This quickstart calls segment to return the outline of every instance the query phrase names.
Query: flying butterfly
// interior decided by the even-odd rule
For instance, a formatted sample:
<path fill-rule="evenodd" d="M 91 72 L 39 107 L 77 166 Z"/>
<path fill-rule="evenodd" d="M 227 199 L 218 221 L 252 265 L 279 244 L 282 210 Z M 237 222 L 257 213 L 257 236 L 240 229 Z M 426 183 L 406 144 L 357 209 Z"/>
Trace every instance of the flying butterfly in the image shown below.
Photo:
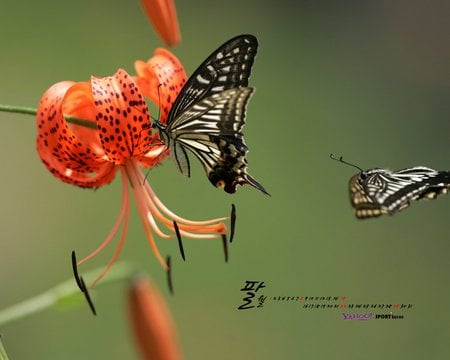
<path fill-rule="evenodd" d="M 330 154 L 331 158 L 359 169 L 360 173 L 352 177 L 349 182 L 350 200 L 355 212 L 355 216 L 360 219 L 376 217 L 383 215 L 393 215 L 409 206 L 411 200 L 430 199 L 435 199 L 438 195 L 447 193 L 450 188 L 450 171 L 437 171 L 426 167 L 420 166 L 404 169 L 395 172 L 390 170 L 377 168 L 365 171 L 353 164 L 346 162 L 342 158 L 336 159 Z"/>
<path fill-rule="evenodd" d="M 248 163 L 246 157 L 248 150 L 243 136 L 242 129 L 245 123 L 246 107 L 253 90 L 247 86 L 258 45 L 256 37 L 252 35 L 240 35 L 226 42 L 210 55 L 191 76 L 184 85 L 173 104 L 169 112 L 166 125 L 156 119 L 152 125 L 159 133 L 160 138 L 169 150 L 179 171 L 189 177 L 190 173 L 190 164 L 187 151 L 189 151 L 199 159 L 211 183 L 217 187 L 223 187 L 226 192 L 235 193 L 237 185 L 250 185 L 268 195 L 266 189 L 247 172 Z"/>

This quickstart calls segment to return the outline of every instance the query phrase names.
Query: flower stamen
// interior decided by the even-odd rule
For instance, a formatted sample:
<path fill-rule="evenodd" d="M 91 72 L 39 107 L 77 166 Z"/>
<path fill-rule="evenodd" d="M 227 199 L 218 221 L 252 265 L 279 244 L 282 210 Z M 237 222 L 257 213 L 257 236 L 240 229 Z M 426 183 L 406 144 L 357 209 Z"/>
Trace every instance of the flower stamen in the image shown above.
<path fill-rule="evenodd" d="M 160 208 L 163 213 L 177 221 L 178 223 L 182 223 L 186 225 L 202 226 L 203 225 L 213 224 L 228 219 L 228 217 L 215 218 L 210 220 L 200 221 L 194 221 L 182 218 L 171 211 L 166 207 L 164 205 L 159 199 L 154 192 L 148 183 L 145 183 L 146 189 L 153 202 Z"/>
<path fill-rule="evenodd" d="M 183 261 L 185 261 L 185 256 L 184 249 L 183 245 L 182 240 L 178 226 L 176 222 L 177 221 L 173 221 L 174 228 L 178 241 L 179 248 Z"/>
<path fill-rule="evenodd" d="M 223 217 L 205 221 L 191 221 L 178 216 L 165 207 L 159 199 L 155 195 L 148 182 L 146 182 L 145 185 L 146 193 L 148 196 L 148 202 L 157 205 L 159 209 L 153 205 L 154 214 L 158 219 L 170 229 L 174 232 L 173 222 L 162 215 L 161 211 L 177 222 L 180 232 L 183 235 L 192 238 L 201 238 L 205 239 L 216 238 L 221 234 L 225 234 L 227 230 L 225 225 L 222 221 L 228 219 L 228 217 Z M 198 234 L 203 233 L 205 234 Z"/>
<path fill-rule="evenodd" d="M 85 298 L 93 314 L 96 315 L 96 310 L 94 305 L 87 288 L 82 277 L 80 277 L 80 280 L 82 288 L 83 288 L 82 291 L 85 296 Z"/>
<path fill-rule="evenodd" d="M 233 240 L 235 231 L 236 215 L 236 208 L 234 204 L 232 204 L 232 207 L 230 219 L 230 244 Z"/>
<path fill-rule="evenodd" d="M 227 237 L 225 234 L 223 235 L 222 236 L 223 250 L 224 252 L 225 262 L 228 262 L 228 244 Z"/>
<path fill-rule="evenodd" d="M 174 294 L 172 278 L 172 274 L 171 257 L 169 256 L 168 255 L 166 259 L 167 267 L 166 271 L 167 273 L 167 280 L 169 291 L 172 295 Z"/>
<path fill-rule="evenodd" d="M 164 205 L 157 197 L 150 185 L 145 179 L 144 175 L 136 162 L 132 161 L 127 162 L 127 169 L 139 178 L 137 181 L 132 181 L 133 186 L 139 186 L 139 184 L 143 184 L 144 190 L 142 194 L 145 199 L 146 206 L 149 210 L 148 214 L 156 218 L 174 233 L 173 219 L 177 222 L 181 235 L 192 238 L 201 238 L 205 239 L 216 238 L 228 231 L 225 225 L 222 221 L 228 219 L 228 217 L 219 218 L 205 221 L 194 221 L 188 220 L 176 215 L 168 209 Z M 159 232 L 154 222 L 151 223 L 155 225 L 154 231 Z M 163 213 L 167 215 L 170 218 L 166 218 Z"/>
<path fill-rule="evenodd" d="M 83 277 L 79 276 L 75 251 L 73 250 L 71 254 L 73 273 L 74 277 L 79 288 L 84 295 L 87 302 L 93 314 L 96 315 L 96 312 L 95 307 L 89 293 L 88 289 L 85 284 Z"/>
<path fill-rule="evenodd" d="M 118 245 L 113 255 L 109 261 L 105 268 L 89 286 L 92 287 L 100 280 L 105 276 L 119 256 L 123 248 L 126 238 L 128 228 L 129 220 L 129 206 L 130 202 L 128 188 L 128 184 L 125 182 L 123 182 L 123 186 L 124 196 L 125 202 L 124 203 L 125 213 L 123 225 L 122 232 Z M 124 171 L 123 166 L 121 168 L 122 174 Z"/>
<path fill-rule="evenodd" d="M 123 180 L 124 182 L 127 176 L 130 180 L 135 197 L 142 223 L 146 234 L 148 242 L 153 252 L 157 259 L 165 270 L 168 270 L 168 265 L 164 260 L 155 242 L 151 231 L 150 226 L 156 231 L 158 231 L 151 224 L 157 224 L 153 221 L 147 221 L 148 217 L 152 216 L 151 212 L 148 208 L 149 203 L 145 201 L 146 199 L 145 192 L 140 184 L 137 174 L 141 173 L 139 167 L 135 165 L 133 160 L 125 161 L 125 168 L 123 172 Z"/>
<path fill-rule="evenodd" d="M 99 247 L 90 254 L 78 262 L 78 266 L 86 262 L 91 259 L 97 255 L 103 250 L 105 249 L 107 245 L 111 242 L 114 237 L 119 229 L 124 217 L 129 210 L 129 204 L 128 206 L 125 204 L 129 203 L 129 195 L 127 182 L 122 182 L 122 194 L 121 209 L 115 223 L 114 223 L 113 227 L 110 232 L 106 238 Z"/>
<path fill-rule="evenodd" d="M 147 235 L 147 239 L 152 250 L 160 262 L 167 271 L 167 264 L 163 259 L 159 251 L 151 233 L 151 229 L 161 237 L 168 238 L 176 236 L 183 260 L 185 260 L 185 256 L 183 246 L 181 240 L 181 236 L 200 239 L 210 239 L 220 237 L 228 232 L 226 226 L 223 222 L 227 217 L 204 221 L 191 221 L 180 217 L 168 210 L 160 200 L 156 196 L 139 165 L 134 159 L 130 159 L 125 162 L 125 170 L 134 192 L 140 215 L 142 221 Z M 157 221 L 165 225 L 172 233 L 172 235 L 163 233 L 159 227 Z"/>
<path fill-rule="evenodd" d="M 83 291 L 83 288 L 78 271 L 78 267 L 76 258 L 76 254 L 74 250 L 73 250 L 71 254 L 72 265 L 73 273 L 75 279 L 78 286 L 81 291 Z"/>

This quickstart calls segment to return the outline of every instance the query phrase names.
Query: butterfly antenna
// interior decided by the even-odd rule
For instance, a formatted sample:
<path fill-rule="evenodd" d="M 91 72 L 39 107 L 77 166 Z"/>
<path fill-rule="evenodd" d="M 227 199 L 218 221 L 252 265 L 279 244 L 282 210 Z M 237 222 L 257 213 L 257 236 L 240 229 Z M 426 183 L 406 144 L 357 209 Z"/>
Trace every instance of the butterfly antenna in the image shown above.
<path fill-rule="evenodd" d="M 161 108 L 161 98 L 160 89 L 162 85 L 163 84 L 159 83 L 157 88 L 158 98 L 158 107 L 157 105 L 158 111 L 158 115 L 155 119 L 153 116 L 151 117 L 153 121 L 152 127 L 155 128 L 155 122 L 157 122 L 159 123 Z"/>
<path fill-rule="evenodd" d="M 157 122 L 159 123 L 160 115 L 161 107 L 160 109 L 161 99 L 160 89 L 162 85 L 163 84 L 159 84 L 158 87 L 158 114 L 157 118 L 152 118 L 153 121 L 152 128 L 156 128 L 155 127 L 154 123 Z M 146 172 L 143 182 L 144 185 L 150 172 L 151 168 Z M 160 139 L 160 144 L 157 145 L 164 145 L 164 144 Z M 160 156 L 159 154 L 158 158 Z"/>
<path fill-rule="evenodd" d="M 158 86 L 158 118 L 157 118 L 159 122 L 160 117 L 161 101 L 161 95 L 160 90 L 162 85 L 161 82 Z"/>
<path fill-rule="evenodd" d="M 335 158 L 333 154 L 330 154 L 330 158 L 334 160 L 338 161 L 347 165 L 357 168 L 361 173 L 365 171 L 364 170 L 358 166 L 354 164 L 344 161 L 342 156 L 338 157 L 340 158 Z"/>
<path fill-rule="evenodd" d="M 152 121 L 159 121 L 160 117 L 160 110 L 161 98 L 160 89 L 162 85 L 160 82 L 157 87 L 158 98 L 158 102 L 157 106 L 158 110 L 158 114 L 157 117 L 155 117 L 151 116 Z"/>

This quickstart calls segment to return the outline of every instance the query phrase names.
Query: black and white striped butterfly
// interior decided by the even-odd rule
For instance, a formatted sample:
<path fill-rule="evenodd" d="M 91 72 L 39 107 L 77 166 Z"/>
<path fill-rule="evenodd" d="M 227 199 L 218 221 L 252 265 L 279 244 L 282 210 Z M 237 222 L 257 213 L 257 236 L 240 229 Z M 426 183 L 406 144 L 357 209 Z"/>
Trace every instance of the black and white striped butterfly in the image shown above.
<path fill-rule="evenodd" d="M 362 219 L 381 216 L 382 215 L 392 215 L 404 209 L 409 206 L 411 200 L 430 199 L 435 199 L 438 195 L 447 193 L 450 188 L 450 171 L 438 171 L 422 166 L 418 166 L 397 171 L 393 171 L 378 168 L 365 171 L 359 168 L 360 173 L 352 177 L 349 182 L 350 199 L 357 218 Z M 331 158 L 350 165 L 355 166 L 340 159 Z"/>
<path fill-rule="evenodd" d="M 210 182 L 215 186 L 223 187 L 226 192 L 235 193 L 237 185 L 250 185 L 267 194 L 263 186 L 247 173 L 248 163 L 246 157 L 248 151 L 242 132 L 242 128 L 245 123 L 246 107 L 253 90 L 247 86 L 258 44 L 256 37 L 249 35 L 242 35 L 231 39 L 221 46 L 208 57 L 192 75 L 182 88 L 169 112 L 166 125 L 158 121 L 154 121 L 153 125 L 159 132 L 160 138 L 169 149 L 178 169 L 186 176 L 190 176 L 190 164 L 187 154 L 187 150 L 193 153 L 201 162 Z"/>

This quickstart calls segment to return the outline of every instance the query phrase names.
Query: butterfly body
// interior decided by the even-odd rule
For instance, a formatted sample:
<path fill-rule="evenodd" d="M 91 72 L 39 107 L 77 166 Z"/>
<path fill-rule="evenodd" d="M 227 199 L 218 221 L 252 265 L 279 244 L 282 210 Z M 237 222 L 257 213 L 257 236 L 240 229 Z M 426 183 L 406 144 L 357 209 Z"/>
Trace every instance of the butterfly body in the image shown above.
<path fill-rule="evenodd" d="M 170 151 L 178 169 L 186 176 L 190 176 L 190 167 L 188 152 L 196 156 L 201 163 L 211 183 L 215 186 L 223 187 L 226 192 L 235 193 L 237 185 L 250 185 L 267 194 L 265 188 L 247 173 L 248 162 L 246 156 L 248 149 L 245 143 L 242 128 L 245 123 L 246 107 L 253 92 L 253 88 L 247 87 L 251 69 L 257 49 L 257 39 L 251 35 L 242 35 L 229 40 L 209 56 L 191 76 L 181 90 L 170 110 L 165 124 L 154 120 L 153 127 L 159 132 L 160 138 Z"/>
<path fill-rule="evenodd" d="M 362 219 L 381 216 L 385 214 L 392 215 L 409 206 L 411 200 L 419 200 L 424 198 L 433 199 L 439 195 L 447 193 L 450 187 L 450 171 L 438 171 L 425 167 L 419 166 L 400 170 L 395 172 L 384 169 L 373 169 L 362 172 L 352 177 L 349 182 L 350 198 L 356 217 Z"/>

